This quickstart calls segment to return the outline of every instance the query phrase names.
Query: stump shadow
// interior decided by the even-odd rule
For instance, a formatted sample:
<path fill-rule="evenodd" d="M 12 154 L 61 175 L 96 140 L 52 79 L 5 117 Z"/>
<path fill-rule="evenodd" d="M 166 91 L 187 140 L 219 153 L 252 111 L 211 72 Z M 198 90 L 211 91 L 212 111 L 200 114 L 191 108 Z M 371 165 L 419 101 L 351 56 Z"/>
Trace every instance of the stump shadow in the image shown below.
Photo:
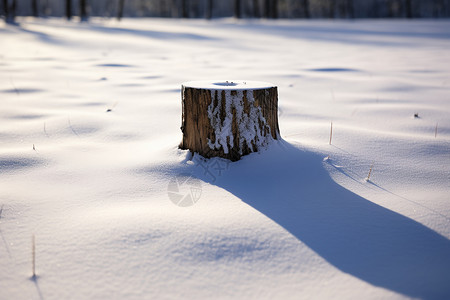
<path fill-rule="evenodd" d="M 390 290 L 411 297 L 425 299 L 450 299 L 450 240 L 425 226 L 407 217 L 385 208 L 357 195 L 334 182 L 323 166 L 323 157 L 303 151 L 282 140 L 261 154 L 252 154 L 233 164 L 212 183 L 228 191 L 277 223 L 335 267 L 370 284 Z M 211 180 L 202 169 L 194 169 L 194 176 L 205 181 Z"/>

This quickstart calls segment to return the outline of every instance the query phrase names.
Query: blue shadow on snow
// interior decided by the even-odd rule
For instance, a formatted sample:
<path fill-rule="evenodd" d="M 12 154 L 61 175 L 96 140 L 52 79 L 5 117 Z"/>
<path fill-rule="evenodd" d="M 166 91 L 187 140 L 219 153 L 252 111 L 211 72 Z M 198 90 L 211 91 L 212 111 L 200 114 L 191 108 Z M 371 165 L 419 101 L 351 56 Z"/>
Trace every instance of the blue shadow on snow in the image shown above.
<path fill-rule="evenodd" d="M 225 189 L 277 223 L 335 267 L 370 284 L 409 296 L 424 299 L 450 299 L 450 241 L 446 238 L 425 226 L 409 218 L 378 205 L 351 192 L 333 181 L 323 166 L 323 158 L 316 154 L 305 152 L 282 140 L 260 154 L 252 154 L 235 163 L 230 164 L 229 169 L 216 179 L 213 184 Z M 193 176 L 207 182 L 211 180 L 199 168 L 195 168 Z"/>

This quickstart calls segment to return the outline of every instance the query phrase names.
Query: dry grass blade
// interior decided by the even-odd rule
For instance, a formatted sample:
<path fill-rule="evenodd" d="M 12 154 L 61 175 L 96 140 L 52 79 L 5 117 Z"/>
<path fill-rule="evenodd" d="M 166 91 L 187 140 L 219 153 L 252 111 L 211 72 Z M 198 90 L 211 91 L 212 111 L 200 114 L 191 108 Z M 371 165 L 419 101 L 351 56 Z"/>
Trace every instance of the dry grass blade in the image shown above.
<path fill-rule="evenodd" d="M 371 166 L 372 167 L 370 167 L 368 175 L 365 180 L 365 181 L 369 181 L 370 179 L 370 178 L 374 164 L 373 162 Z"/>
<path fill-rule="evenodd" d="M 36 276 L 35 268 L 36 264 L 36 253 L 35 240 L 35 236 L 33 233 L 32 238 L 32 277 L 35 278 Z"/>
<path fill-rule="evenodd" d="M 330 136 L 329 141 L 329 145 L 333 144 L 332 143 L 332 139 L 333 129 L 333 124 L 331 121 Z"/>

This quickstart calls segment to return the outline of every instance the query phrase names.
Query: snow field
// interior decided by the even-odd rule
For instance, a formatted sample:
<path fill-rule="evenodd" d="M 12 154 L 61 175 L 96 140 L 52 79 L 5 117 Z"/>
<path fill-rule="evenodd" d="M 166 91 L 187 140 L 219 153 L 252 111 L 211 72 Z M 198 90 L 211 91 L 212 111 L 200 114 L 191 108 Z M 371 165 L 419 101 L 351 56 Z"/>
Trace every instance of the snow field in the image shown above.
<path fill-rule="evenodd" d="M 86 25 L 57 20 L 20 19 L 20 26 L 0 25 L 0 142 L 0 237 L 0 285 L 4 299 L 173 299 L 177 298 L 332 299 L 446 299 L 450 294 L 450 204 L 450 82 L 449 21 L 270 21 L 127 19 L 120 23 L 96 18 Z M 180 138 L 181 109 L 180 88 L 184 81 L 237 78 L 275 83 L 278 87 L 280 132 L 284 140 L 228 166 L 219 174 L 214 161 L 202 162 L 177 149 Z M 176 207 L 168 198 L 168 182 L 187 174 L 202 181 L 201 197 L 194 206 Z M 37 279 L 31 279 L 31 234 L 36 236 Z M 333 125 L 332 146 L 329 142 L 331 121 Z M 373 164 L 370 181 L 364 180 Z"/>

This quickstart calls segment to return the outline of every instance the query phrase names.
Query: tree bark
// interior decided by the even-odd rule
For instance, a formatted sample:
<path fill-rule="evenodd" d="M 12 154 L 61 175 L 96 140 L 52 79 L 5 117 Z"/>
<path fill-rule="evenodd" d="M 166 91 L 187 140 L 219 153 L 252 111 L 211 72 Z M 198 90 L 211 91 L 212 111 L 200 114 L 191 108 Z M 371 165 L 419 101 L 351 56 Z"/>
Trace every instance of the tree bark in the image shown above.
<path fill-rule="evenodd" d="M 280 138 L 279 132 L 277 106 L 278 104 L 277 87 L 270 84 L 255 82 L 219 82 L 215 83 L 189 82 L 182 85 L 182 124 L 181 129 L 183 133 L 182 143 L 178 146 L 182 149 L 188 149 L 207 158 L 214 157 L 220 157 L 236 161 L 243 156 L 260 150 L 268 145 L 272 141 Z"/>

